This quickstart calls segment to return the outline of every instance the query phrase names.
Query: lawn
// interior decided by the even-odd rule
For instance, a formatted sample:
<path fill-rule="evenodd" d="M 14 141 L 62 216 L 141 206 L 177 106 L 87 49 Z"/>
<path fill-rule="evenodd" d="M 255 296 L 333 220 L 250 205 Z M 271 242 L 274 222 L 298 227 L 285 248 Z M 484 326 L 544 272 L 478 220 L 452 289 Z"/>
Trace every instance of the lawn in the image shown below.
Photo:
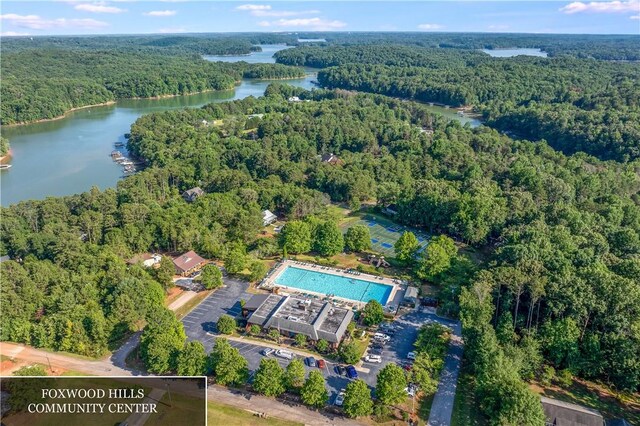
<path fill-rule="evenodd" d="M 192 426 L 204 426 L 206 423 L 206 415 L 204 411 L 205 400 L 172 392 L 170 398 L 168 393 L 165 393 L 156 407 L 158 412 L 151 415 L 146 424 L 153 425 L 176 425 L 180 424 Z"/>
<path fill-rule="evenodd" d="M 302 423 L 293 422 L 272 417 L 268 418 L 260 418 L 253 414 L 244 410 L 215 402 L 209 401 L 207 405 L 207 416 L 209 420 L 209 424 L 223 425 L 228 426 L 252 426 L 256 425 L 275 426 L 301 426 Z M 190 424 L 182 421 L 175 424 Z"/>
<path fill-rule="evenodd" d="M 174 311 L 177 319 L 181 319 L 186 315 L 208 296 L 212 291 L 202 291 L 200 292 L 190 300 L 180 307 Z"/>
<path fill-rule="evenodd" d="M 463 370 L 459 377 L 456 392 L 451 422 L 451 426 L 484 426 L 489 424 L 481 413 L 476 400 L 474 392 L 474 380 L 472 376 Z"/>

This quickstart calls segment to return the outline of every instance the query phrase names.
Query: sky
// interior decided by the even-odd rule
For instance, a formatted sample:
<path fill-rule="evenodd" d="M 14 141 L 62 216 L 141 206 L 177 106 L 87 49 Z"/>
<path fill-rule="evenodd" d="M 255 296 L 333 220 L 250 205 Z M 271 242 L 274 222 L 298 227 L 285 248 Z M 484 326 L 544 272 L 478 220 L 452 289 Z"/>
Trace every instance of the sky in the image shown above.
<path fill-rule="evenodd" d="M 1 36 L 35 35 L 173 33 L 230 32 L 375 31 L 558 33 L 589 34 L 640 34 L 640 0 L 566 1 L 506 1 L 456 0 L 392 2 L 388 1 L 248 1 L 231 1 L 227 2 L 171 0 L 148 1 L 140 0 L 85 1 L 81 0 L 17 1 L 3 0 L 0 4 L 0 32 Z"/>

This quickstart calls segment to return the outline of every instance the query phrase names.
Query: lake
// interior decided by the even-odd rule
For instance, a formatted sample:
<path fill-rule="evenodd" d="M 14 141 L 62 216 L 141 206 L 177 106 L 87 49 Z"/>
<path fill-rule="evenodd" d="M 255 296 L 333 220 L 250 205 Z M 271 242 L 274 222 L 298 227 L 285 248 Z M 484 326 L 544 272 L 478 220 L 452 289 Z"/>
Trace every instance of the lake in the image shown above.
<path fill-rule="evenodd" d="M 206 60 L 217 62 L 215 61 L 225 62 L 235 62 L 244 61 L 248 63 L 275 63 L 273 56 L 276 52 L 285 49 L 292 47 L 293 46 L 279 45 L 261 45 L 262 51 L 260 52 L 254 52 L 248 55 L 220 56 L 207 55 L 203 56 Z"/>
<path fill-rule="evenodd" d="M 542 51 L 541 49 L 533 48 L 509 48 L 507 49 L 482 49 L 483 52 L 488 54 L 493 57 L 502 57 L 500 58 L 519 56 L 519 55 L 541 57 L 548 57 L 547 52 Z"/>
<path fill-rule="evenodd" d="M 144 114 L 188 107 L 198 107 L 214 102 L 221 102 L 244 98 L 248 96 L 262 96 L 266 88 L 272 81 L 244 80 L 233 90 L 212 92 L 158 99 L 125 99 L 108 106 L 91 107 L 71 112 L 63 119 L 1 129 L 4 136 L 10 140 L 12 152 L 11 169 L 0 171 L 0 204 L 5 206 L 29 199 L 42 199 L 48 196 L 64 196 L 87 191 L 93 186 L 103 189 L 114 186 L 122 176 L 122 167 L 112 161 L 110 155 L 116 142 L 125 142 L 124 134 L 129 132 L 131 124 Z M 283 45 L 266 45 L 261 52 L 256 52 L 248 56 L 207 56 L 208 60 L 260 62 L 274 62 L 272 55 L 277 51 L 288 47 Z M 480 123 L 472 117 L 458 117 L 455 110 L 431 105 L 430 110 L 464 123 L 468 121 L 474 126 Z M 317 79 L 315 74 L 309 73 L 305 78 L 278 81 L 308 89 L 315 87 L 310 81 Z"/>

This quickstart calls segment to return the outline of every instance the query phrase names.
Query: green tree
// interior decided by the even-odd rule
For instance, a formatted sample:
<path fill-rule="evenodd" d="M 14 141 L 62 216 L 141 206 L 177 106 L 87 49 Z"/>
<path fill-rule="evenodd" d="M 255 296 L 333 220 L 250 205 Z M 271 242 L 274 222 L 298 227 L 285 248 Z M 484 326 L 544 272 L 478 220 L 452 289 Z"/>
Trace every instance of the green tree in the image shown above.
<path fill-rule="evenodd" d="M 371 392 L 367 384 L 362 379 L 358 379 L 349 383 L 346 386 L 343 408 L 348 417 L 352 418 L 370 416 L 373 410 L 373 401 L 371 396 Z"/>
<path fill-rule="evenodd" d="M 268 269 L 266 265 L 262 262 L 258 260 L 254 260 L 256 261 L 251 262 L 249 268 L 250 271 L 249 280 L 253 282 L 257 282 L 263 279 L 266 274 Z"/>
<path fill-rule="evenodd" d="M 261 330 L 262 331 L 260 326 L 256 324 L 252 324 L 249 329 L 249 333 L 254 336 L 257 336 L 261 334 Z"/>
<path fill-rule="evenodd" d="M 281 336 L 280 332 L 276 329 L 270 329 L 268 333 L 268 336 L 273 340 L 278 343 L 280 340 Z"/>
<path fill-rule="evenodd" d="M 279 242 L 281 247 L 288 253 L 299 254 L 309 252 L 312 246 L 312 237 L 310 225 L 306 222 L 293 220 L 286 223 L 283 227 L 279 235 Z"/>
<path fill-rule="evenodd" d="M 224 334 L 232 334 L 236 330 L 237 326 L 235 319 L 228 315 L 224 314 L 221 315 L 216 324 L 217 332 Z"/>
<path fill-rule="evenodd" d="M 241 355 L 237 348 L 234 348 L 225 338 L 216 338 L 214 346 L 212 351 L 207 358 L 207 370 L 209 374 L 213 375 L 217 383 L 225 386 L 230 385 L 240 385 L 246 382 L 249 373 L 247 360 Z"/>
<path fill-rule="evenodd" d="M 312 407 L 321 408 L 325 406 L 328 400 L 329 395 L 325 385 L 325 379 L 321 372 L 317 371 L 311 371 L 307 379 L 303 385 L 300 392 L 301 398 L 303 403 Z"/>
<path fill-rule="evenodd" d="M 295 342 L 297 346 L 302 347 L 306 345 L 307 341 L 307 336 L 299 333 L 295 337 Z"/>
<path fill-rule="evenodd" d="M 428 353 L 424 352 L 419 352 L 414 360 L 410 374 L 411 380 L 412 382 L 417 384 L 422 392 L 428 395 L 435 393 L 438 382 L 438 375 L 442 367 L 443 363 L 441 359 L 432 359 Z"/>
<path fill-rule="evenodd" d="M 415 256 L 420 247 L 419 241 L 413 233 L 409 231 L 405 231 L 396 242 L 394 245 L 394 248 L 396 259 L 401 262 L 408 263 L 413 262 Z"/>
<path fill-rule="evenodd" d="M 324 339 L 320 339 L 316 344 L 316 349 L 321 353 L 326 353 L 329 348 L 329 343 Z"/>
<path fill-rule="evenodd" d="M 295 358 L 287 365 L 284 376 L 284 381 L 285 387 L 289 390 L 297 389 L 302 386 L 305 378 L 305 370 L 304 365 L 302 360 L 298 358 Z"/>
<path fill-rule="evenodd" d="M 344 240 L 343 235 L 336 223 L 330 220 L 321 223 L 316 226 L 315 229 L 313 241 L 313 247 L 316 252 L 324 256 L 333 256 L 343 251 L 344 245 Z"/>
<path fill-rule="evenodd" d="M 371 237 L 370 232 L 368 227 L 364 225 L 356 225 L 348 229 L 344 237 L 345 244 L 345 248 L 350 251 L 355 252 L 360 252 L 365 251 L 371 249 Z"/>
<path fill-rule="evenodd" d="M 208 290 L 214 289 L 222 286 L 223 284 L 222 273 L 216 265 L 212 264 L 208 264 L 203 268 L 199 279 L 204 287 Z"/>
<path fill-rule="evenodd" d="M 432 280 L 448 270 L 451 266 L 452 261 L 458 252 L 453 239 L 445 235 L 441 235 L 431 239 L 426 248 L 421 254 L 419 262 L 416 269 L 416 273 L 420 279 Z"/>
<path fill-rule="evenodd" d="M 350 364 L 354 364 L 358 362 L 360 358 L 360 352 L 357 344 L 353 341 L 348 343 L 343 342 L 339 348 L 339 353 L 340 357 L 345 363 Z"/>
<path fill-rule="evenodd" d="M 247 256 L 244 249 L 241 247 L 237 246 L 229 250 L 224 259 L 224 266 L 227 272 L 231 274 L 237 274 L 241 272 L 246 268 L 247 262 Z"/>
<path fill-rule="evenodd" d="M 258 369 L 256 370 L 253 382 L 253 387 L 255 391 L 266 396 L 273 397 L 279 396 L 281 394 L 286 390 L 285 385 L 285 373 L 284 371 L 275 358 L 262 358 Z"/>
<path fill-rule="evenodd" d="M 376 300 L 372 299 L 367 303 L 362 311 L 363 323 L 368 326 L 376 325 L 381 323 L 384 319 L 384 310 L 381 304 Z"/>
<path fill-rule="evenodd" d="M 405 400 L 407 397 L 405 390 L 407 383 L 406 377 L 402 368 L 395 364 L 388 364 L 377 374 L 376 395 L 381 402 L 386 405 L 391 405 L 399 403 Z"/>
<path fill-rule="evenodd" d="M 161 284 L 164 289 L 166 290 L 174 286 L 173 277 L 176 273 L 174 264 L 171 258 L 166 256 L 162 256 L 157 268 L 152 269 L 155 276 L 156 281 Z"/>
<path fill-rule="evenodd" d="M 550 321 L 544 324 L 541 331 L 542 343 L 545 352 L 548 358 L 553 362 L 556 367 L 569 366 L 578 354 L 578 340 L 580 336 L 580 331 L 572 318 L 566 318 L 555 321 Z"/>
<path fill-rule="evenodd" d="M 140 347 L 141 357 L 145 364 L 149 372 L 160 374 L 166 373 L 175 369 L 176 363 L 176 358 L 184 346 L 186 338 L 182 323 L 177 320 L 174 313 L 165 308 L 158 308 L 150 316 L 149 321 L 141 336 Z"/>
<path fill-rule="evenodd" d="M 183 349 L 179 354 L 177 358 L 177 367 L 176 371 L 179 376 L 196 376 L 203 375 L 206 371 L 206 360 L 207 356 L 204 347 L 200 341 L 191 341 L 186 343 L 185 347 Z"/>

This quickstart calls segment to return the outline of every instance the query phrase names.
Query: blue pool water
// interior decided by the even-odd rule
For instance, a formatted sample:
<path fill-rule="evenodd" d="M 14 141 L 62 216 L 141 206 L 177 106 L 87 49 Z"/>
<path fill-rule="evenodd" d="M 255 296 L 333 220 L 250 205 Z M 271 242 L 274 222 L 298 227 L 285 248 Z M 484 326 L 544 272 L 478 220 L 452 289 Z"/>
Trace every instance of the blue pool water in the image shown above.
<path fill-rule="evenodd" d="M 392 290 L 391 286 L 355 278 L 347 277 L 293 267 L 288 265 L 275 279 L 275 283 L 281 285 L 289 287 L 318 293 L 331 294 L 337 297 L 353 300 L 365 302 L 372 300 L 376 300 L 384 306 L 387 302 Z"/>

